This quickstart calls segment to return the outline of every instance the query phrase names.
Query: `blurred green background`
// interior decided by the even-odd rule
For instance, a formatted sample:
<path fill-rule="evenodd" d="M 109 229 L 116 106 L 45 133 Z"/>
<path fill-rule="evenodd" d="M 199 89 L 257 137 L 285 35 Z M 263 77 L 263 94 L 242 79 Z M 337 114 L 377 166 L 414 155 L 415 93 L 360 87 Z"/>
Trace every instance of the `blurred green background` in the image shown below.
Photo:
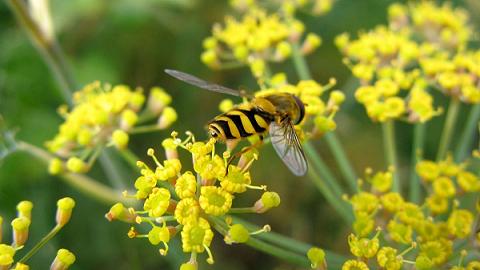
<path fill-rule="evenodd" d="M 153 86 L 163 86 L 173 97 L 173 106 L 178 111 L 179 119 L 172 128 L 182 133 L 187 130 L 193 131 L 202 139 L 208 138 L 203 125 L 218 113 L 217 104 L 225 96 L 192 88 L 163 74 L 165 68 L 178 69 L 227 86 L 255 89 L 256 85 L 247 68 L 223 71 L 211 71 L 200 62 L 201 41 L 209 35 L 213 24 L 232 12 L 226 1 L 201 0 L 119 0 L 113 1 L 79 0 L 74 1 L 52 0 L 51 5 L 56 33 L 77 81 L 81 85 L 97 80 L 147 89 Z M 6 220 L 4 238 L 9 241 L 8 221 L 14 217 L 16 202 L 27 199 L 34 202 L 33 223 L 26 251 L 53 227 L 57 200 L 67 195 L 77 200 L 72 221 L 29 262 L 33 269 L 44 269 L 53 259 L 58 248 L 67 248 L 76 254 L 77 260 L 72 269 L 175 269 L 187 259 L 175 241 L 168 257 L 160 257 L 156 248 L 143 239 L 128 239 L 126 235 L 129 225 L 119 222 L 110 223 L 103 217 L 109 208 L 86 197 L 57 178 L 48 175 L 44 166 L 35 159 L 25 153 L 13 153 L 0 165 L 0 214 Z M 348 98 L 337 117 L 338 133 L 359 176 L 367 165 L 377 169 L 384 169 L 383 153 L 380 127 L 369 121 L 362 107 L 354 102 L 352 95 L 356 85 L 333 43 L 334 37 L 343 32 L 352 33 L 386 23 L 386 8 L 394 1 L 380 0 L 338 0 L 331 12 L 321 17 L 300 13 L 299 17 L 306 23 L 307 30 L 319 34 L 323 39 L 323 45 L 308 59 L 314 78 L 321 83 L 326 83 L 331 76 L 337 79 L 339 89 L 345 90 Z M 18 24 L 3 0 L 0 4 L 0 112 L 10 127 L 18 128 L 18 138 L 39 146 L 54 136 L 61 121 L 55 109 L 63 103 L 58 87 L 47 67 Z M 346 236 L 349 229 L 308 180 L 292 176 L 275 155 L 271 147 L 265 147 L 253 170 L 254 182 L 267 184 L 270 190 L 278 192 L 283 200 L 280 207 L 262 215 L 250 215 L 250 220 L 259 225 L 270 224 L 274 230 L 290 237 L 346 254 Z M 243 245 L 226 246 L 217 233 L 212 246 L 216 263 L 208 269 L 294 269 L 295 267 Z M 405 124 L 398 124 L 397 141 L 402 173 L 406 175 L 411 145 L 411 128 Z M 148 146 L 157 146 L 170 132 L 132 136 L 131 147 L 143 159 Z M 431 157 L 437 143 L 443 116 L 432 121 L 428 128 L 427 157 Z M 331 166 L 332 171 L 338 173 L 330 153 L 321 140 L 316 143 L 318 150 Z M 286 71 L 291 82 L 297 81 L 291 61 L 273 67 L 275 71 Z M 472 10 L 471 14 L 479 14 L 478 4 L 472 0 L 453 2 Z M 122 172 L 126 185 L 133 186 L 136 175 L 130 172 Z M 253 192 L 237 201 L 246 205 L 256 200 L 257 193 Z M 91 174 L 111 186 L 98 168 Z M 438 95 L 439 106 L 445 101 Z"/>

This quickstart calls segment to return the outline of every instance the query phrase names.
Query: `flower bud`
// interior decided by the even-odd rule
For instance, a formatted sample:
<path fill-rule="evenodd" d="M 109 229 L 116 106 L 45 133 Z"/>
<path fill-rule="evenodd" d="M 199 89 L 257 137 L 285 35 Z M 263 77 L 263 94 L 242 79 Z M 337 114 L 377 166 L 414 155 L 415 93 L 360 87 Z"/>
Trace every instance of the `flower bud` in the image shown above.
<path fill-rule="evenodd" d="M 214 69 L 219 67 L 220 65 L 220 63 L 215 52 L 215 50 L 210 49 L 205 51 L 201 54 L 201 61 L 209 67 Z"/>
<path fill-rule="evenodd" d="M 28 265 L 21 263 L 17 263 L 15 267 L 16 268 L 11 269 L 14 270 L 28 270 L 30 269 Z"/>
<path fill-rule="evenodd" d="M 248 241 L 250 236 L 249 231 L 241 224 L 234 224 L 234 225 L 230 227 L 227 234 L 224 239 L 225 243 L 229 244 L 236 243 L 244 243 Z"/>
<path fill-rule="evenodd" d="M 53 175 L 56 175 L 62 173 L 64 169 L 63 161 L 58 158 L 54 158 L 50 160 L 48 168 L 48 172 Z"/>
<path fill-rule="evenodd" d="M 176 121 L 178 116 L 177 115 L 176 111 L 171 107 L 166 107 L 163 111 L 161 116 L 159 117 L 158 122 L 158 126 L 162 129 L 169 127 L 172 124 Z"/>
<path fill-rule="evenodd" d="M 322 249 L 315 247 L 313 247 L 309 249 L 307 253 L 307 256 L 311 263 L 311 267 L 313 268 L 322 267 L 321 269 L 326 269 L 325 253 Z"/>
<path fill-rule="evenodd" d="M 234 104 L 232 100 L 230 99 L 225 99 L 220 102 L 219 107 L 220 111 L 225 113 L 226 112 L 231 110 L 234 106 Z"/>
<path fill-rule="evenodd" d="M 178 157 L 177 144 L 176 144 L 174 139 L 172 138 L 168 138 L 162 141 L 162 146 L 165 150 L 166 159 L 168 160 L 173 159 L 177 159 Z"/>
<path fill-rule="evenodd" d="M 189 263 L 184 263 L 180 266 L 180 270 L 197 270 L 198 268 L 198 266 L 196 262 L 187 262 Z"/>
<path fill-rule="evenodd" d="M 71 217 L 72 211 L 75 206 L 75 202 L 72 198 L 66 197 L 57 201 L 56 221 L 59 226 L 63 226 L 67 223 L 68 223 Z"/>
<path fill-rule="evenodd" d="M 120 123 L 120 127 L 124 130 L 127 130 L 134 126 L 137 122 L 138 121 L 138 117 L 136 113 L 133 110 L 127 109 L 122 112 Z"/>
<path fill-rule="evenodd" d="M 28 239 L 29 227 L 31 223 L 30 220 L 24 217 L 20 217 L 15 219 L 11 222 L 11 224 L 13 231 L 13 242 L 14 246 L 19 247 L 25 244 L 25 243 Z"/>
<path fill-rule="evenodd" d="M 84 161 L 79 158 L 76 157 L 72 157 L 67 160 L 66 166 L 69 171 L 76 173 L 83 173 L 87 171 L 88 170 L 88 166 Z"/>
<path fill-rule="evenodd" d="M 250 67 L 251 71 L 256 78 L 258 78 L 263 76 L 266 68 L 265 66 L 265 62 L 261 59 L 255 59 L 250 63 Z"/>
<path fill-rule="evenodd" d="M 336 129 L 336 123 L 330 118 L 322 115 L 319 115 L 314 119 L 314 123 L 317 130 L 320 134 L 324 134 L 325 133 Z"/>
<path fill-rule="evenodd" d="M 125 131 L 118 129 L 114 131 L 112 135 L 112 141 L 114 145 L 117 149 L 124 149 L 127 147 L 129 140 L 129 136 Z"/>
<path fill-rule="evenodd" d="M 159 87 L 153 87 L 150 92 L 150 94 L 148 100 L 148 109 L 156 115 L 160 114 L 166 106 L 170 104 L 172 99 L 170 95 L 166 93 L 164 89 Z"/>
<path fill-rule="evenodd" d="M 77 143 L 83 146 L 89 145 L 92 142 L 93 136 L 92 132 L 88 129 L 82 129 L 78 132 L 77 137 Z"/>
<path fill-rule="evenodd" d="M 137 216 L 133 211 L 129 211 L 122 203 L 116 203 L 116 204 L 112 206 L 108 213 L 105 215 L 106 219 L 110 221 L 117 220 L 123 221 L 129 223 L 134 223 Z"/>
<path fill-rule="evenodd" d="M 11 246 L 4 244 L 0 244 L 0 269 L 9 269 L 10 265 L 13 263 L 13 257 L 15 253 L 15 249 Z"/>
<path fill-rule="evenodd" d="M 33 203 L 29 201 L 21 201 L 21 202 L 17 204 L 18 217 L 24 217 L 30 220 L 31 220 L 31 211 L 33 207 Z"/>
<path fill-rule="evenodd" d="M 311 53 L 317 48 L 320 46 L 322 41 L 320 37 L 317 35 L 313 33 L 309 33 L 306 38 L 302 46 L 301 50 L 302 54 L 306 55 Z"/>
<path fill-rule="evenodd" d="M 59 249 L 55 258 L 50 268 L 50 270 L 65 270 L 69 268 L 75 261 L 76 260 L 75 255 L 66 249 Z"/>
<path fill-rule="evenodd" d="M 277 45 L 275 53 L 275 60 L 280 61 L 281 61 L 287 58 L 291 55 L 292 49 L 290 43 L 284 41 L 282 42 L 281 42 Z"/>
<path fill-rule="evenodd" d="M 255 203 L 253 207 L 256 213 L 263 213 L 270 209 L 279 205 L 281 200 L 280 199 L 279 195 L 275 192 L 264 192 L 261 198 Z"/>

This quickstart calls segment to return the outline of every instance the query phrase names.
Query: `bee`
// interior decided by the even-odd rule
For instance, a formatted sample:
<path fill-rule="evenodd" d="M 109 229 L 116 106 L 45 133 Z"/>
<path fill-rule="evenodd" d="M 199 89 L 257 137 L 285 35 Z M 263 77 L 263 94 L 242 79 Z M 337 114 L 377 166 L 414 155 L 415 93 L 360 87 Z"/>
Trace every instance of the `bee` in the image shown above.
<path fill-rule="evenodd" d="M 278 155 L 295 176 L 302 176 L 306 174 L 308 166 L 302 146 L 294 127 L 302 121 L 305 115 L 305 104 L 296 96 L 289 93 L 279 93 L 271 94 L 255 97 L 247 97 L 243 92 L 223 86 L 205 81 L 190 74 L 175 70 L 166 69 L 165 72 L 175 78 L 203 89 L 239 97 L 245 97 L 249 99 L 248 103 L 241 104 L 236 106 L 230 110 L 213 118 L 207 125 L 210 136 L 216 139 L 224 142 L 246 138 L 255 135 L 260 135 L 262 139 L 264 134 L 268 133 L 272 144 Z"/>

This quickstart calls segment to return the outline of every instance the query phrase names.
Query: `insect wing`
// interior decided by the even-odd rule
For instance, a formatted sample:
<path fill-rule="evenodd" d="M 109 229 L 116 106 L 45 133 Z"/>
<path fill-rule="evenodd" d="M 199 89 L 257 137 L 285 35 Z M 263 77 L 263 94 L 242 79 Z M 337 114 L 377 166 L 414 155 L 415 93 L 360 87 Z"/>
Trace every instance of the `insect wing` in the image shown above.
<path fill-rule="evenodd" d="M 192 75 L 180 71 L 168 69 L 164 71 L 171 76 L 175 78 L 200 88 L 212 91 L 231 95 L 236 96 L 241 96 L 240 91 L 236 90 L 216 84 L 210 83 Z"/>
<path fill-rule="evenodd" d="M 269 128 L 269 132 L 272 144 L 277 153 L 282 160 L 292 172 L 294 174 L 297 176 L 302 176 L 306 174 L 308 167 L 307 163 L 300 141 L 292 124 L 291 121 L 286 120 L 279 124 L 274 121 L 270 124 Z"/>

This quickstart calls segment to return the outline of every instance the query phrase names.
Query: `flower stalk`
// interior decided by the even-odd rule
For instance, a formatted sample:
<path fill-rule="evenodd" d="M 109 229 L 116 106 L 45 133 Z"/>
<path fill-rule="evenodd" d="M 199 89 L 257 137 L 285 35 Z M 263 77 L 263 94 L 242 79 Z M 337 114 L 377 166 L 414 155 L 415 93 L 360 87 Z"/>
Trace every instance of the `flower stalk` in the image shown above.
<path fill-rule="evenodd" d="M 419 178 L 415 170 L 416 164 L 422 160 L 423 156 L 423 152 L 425 140 L 425 124 L 421 123 L 418 123 L 414 125 L 413 141 L 411 159 L 411 170 L 409 190 L 410 201 L 416 203 L 420 203 L 420 195 L 421 197 L 420 191 L 421 183 Z"/>
<path fill-rule="evenodd" d="M 446 155 L 449 148 L 458 115 L 460 107 L 460 101 L 458 98 L 452 97 L 449 105 L 447 114 L 445 119 L 445 123 L 442 132 L 439 145 L 436 159 L 439 161 L 445 158 Z"/>
<path fill-rule="evenodd" d="M 58 176 L 68 184 L 74 187 L 78 190 L 92 198 L 100 202 L 108 205 L 117 202 L 122 202 L 126 204 L 132 204 L 132 202 L 119 194 L 120 193 L 116 191 L 87 176 L 81 174 L 67 173 L 62 173 Z M 18 149 L 26 152 L 32 155 L 37 158 L 46 165 L 53 159 L 53 156 L 44 150 L 35 146 L 22 141 L 18 141 L 17 144 Z"/>
<path fill-rule="evenodd" d="M 16 17 L 30 37 L 33 43 L 37 48 L 43 59 L 53 74 L 60 88 L 64 100 L 71 104 L 72 100 L 72 93 L 77 87 L 66 61 L 61 48 L 52 34 L 51 38 L 43 31 L 38 23 L 34 19 L 29 12 L 25 2 L 20 0 L 10 0 L 6 1 L 14 13 Z"/>
<path fill-rule="evenodd" d="M 463 160 L 469 153 L 468 152 L 473 142 L 473 137 L 475 133 L 475 129 L 478 128 L 478 123 L 480 119 L 480 104 L 475 104 L 471 109 L 464 128 L 460 137 L 460 140 L 458 140 L 458 145 L 456 149 L 454 157 L 456 162 Z"/>
<path fill-rule="evenodd" d="M 37 243 L 33 248 L 18 261 L 18 263 L 24 263 L 29 259 L 39 250 L 48 242 L 61 230 L 63 226 L 58 224 L 55 227 Z"/>
<path fill-rule="evenodd" d="M 393 183 L 392 190 L 395 192 L 399 192 L 401 188 L 400 186 L 398 168 L 397 156 L 395 142 L 395 131 L 394 122 L 390 120 L 382 123 L 382 128 L 384 148 L 385 157 L 389 166 L 393 166 Z"/>
<path fill-rule="evenodd" d="M 333 131 L 325 134 L 325 140 L 330 148 L 343 176 L 347 181 L 349 185 L 352 190 L 356 190 L 356 178 L 355 173 L 351 164 L 347 157 L 343 148 L 340 142 Z M 292 45 L 292 57 L 295 69 L 298 75 L 301 80 L 311 80 L 311 74 L 306 61 L 300 50 L 298 43 L 294 42 Z M 317 152 L 314 154 L 318 156 Z"/>
<path fill-rule="evenodd" d="M 282 259 L 296 265 L 304 267 L 309 267 L 310 263 L 306 256 L 303 256 L 276 246 L 257 239 L 252 236 L 245 244 L 265 253 L 269 254 Z M 209 219 L 212 223 L 215 229 L 221 234 L 225 236 L 228 233 L 227 224 L 217 218 L 210 217 Z"/>

